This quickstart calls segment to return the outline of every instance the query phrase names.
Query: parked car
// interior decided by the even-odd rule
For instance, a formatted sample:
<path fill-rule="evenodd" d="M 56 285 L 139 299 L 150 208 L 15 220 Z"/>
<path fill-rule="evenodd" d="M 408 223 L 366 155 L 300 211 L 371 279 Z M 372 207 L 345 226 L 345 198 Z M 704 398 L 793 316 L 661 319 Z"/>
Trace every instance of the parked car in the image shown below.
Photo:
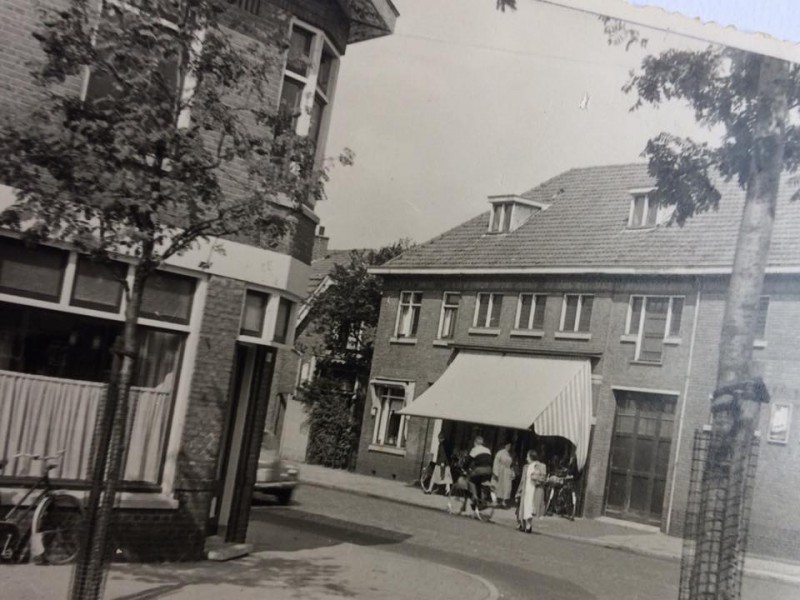
<path fill-rule="evenodd" d="M 277 451 L 268 449 L 262 448 L 259 456 L 259 460 L 254 491 L 258 493 L 271 495 L 275 497 L 279 503 L 285 505 L 290 502 L 294 490 L 298 484 L 298 471 L 297 467 L 282 460 Z"/>

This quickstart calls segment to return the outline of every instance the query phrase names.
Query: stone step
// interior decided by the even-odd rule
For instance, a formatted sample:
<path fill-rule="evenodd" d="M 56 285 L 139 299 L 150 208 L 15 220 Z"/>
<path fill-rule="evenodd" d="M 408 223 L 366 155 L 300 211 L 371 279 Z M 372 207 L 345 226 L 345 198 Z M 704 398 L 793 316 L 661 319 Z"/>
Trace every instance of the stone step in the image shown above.
<path fill-rule="evenodd" d="M 242 557 L 251 553 L 253 549 L 252 544 L 242 543 L 227 543 L 219 536 L 206 537 L 205 548 L 205 555 L 208 560 L 217 561 L 226 561 Z"/>

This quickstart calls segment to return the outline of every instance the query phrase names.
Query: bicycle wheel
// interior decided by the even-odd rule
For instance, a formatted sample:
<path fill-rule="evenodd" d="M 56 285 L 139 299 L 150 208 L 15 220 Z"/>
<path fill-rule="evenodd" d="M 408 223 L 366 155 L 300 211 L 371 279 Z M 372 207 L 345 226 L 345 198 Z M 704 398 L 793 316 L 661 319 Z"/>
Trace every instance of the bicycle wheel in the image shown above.
<path fill-rule="evenodd" d="M 494 514 L 496 502 L 493 496 L 492 491 L 488 486 L 484 485 L 480 490 L 476 507 L 475 514 L 476 518 L 482 521 L 490 521 Z"/>
<path fill-rule="evenodd" d="M 73 496 L 66 494 L 53 494 L 46 497 L 39 513 L 39 519 L 34 530 L 41 535 L 43 550 L 42 558 L 49 564 L 64 564 L 72 561 L 78 553 L 80 540 L 80 529 L 83 518 L 83 512 L 80 502 Z"/>

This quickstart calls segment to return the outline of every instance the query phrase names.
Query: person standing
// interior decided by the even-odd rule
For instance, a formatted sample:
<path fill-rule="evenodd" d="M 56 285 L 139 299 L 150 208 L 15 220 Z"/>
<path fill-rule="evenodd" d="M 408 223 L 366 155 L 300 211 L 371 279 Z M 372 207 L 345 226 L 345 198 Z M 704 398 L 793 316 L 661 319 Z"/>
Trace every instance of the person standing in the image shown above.
<path fill-rule="evenodd" d="M 532 521 L 535 516 L 544 517 L 544 500 L 545 494 L 544 485 L 547 475 L 546 466 L 538 460 L 538 456 L 536 450 L 529 450 L 527 454 L 527 462 L 522 471 L 520 485 L 516 495 L 519 500 L 517 515 L 519 529 L 527 533 L 532 533 Z"/>
<path fill-rule="evenodd" d="M 498 500 L 502 503 L 503 507 L 507 507 L 512 493 L 512 487 L 515 477 L 515 473 L 513 467 L 513 458 L 511 454 L 512 441 L 506 441 L 501 449 L 495 455 L 493 467 L 493 476 L 494 490 Z"/>
<path fill-rule="evenodd" d="M 438 437 L 438 445 L 433 472 L 428 489 L 424 490 L 427 494 L 433 493 L 434 486 L 440 485 L 444 485 L 446 494 L 450 495 L 451 486 L 453 482 L 450 465 L 450 454 L 444 433 L 440 433 Z"/>

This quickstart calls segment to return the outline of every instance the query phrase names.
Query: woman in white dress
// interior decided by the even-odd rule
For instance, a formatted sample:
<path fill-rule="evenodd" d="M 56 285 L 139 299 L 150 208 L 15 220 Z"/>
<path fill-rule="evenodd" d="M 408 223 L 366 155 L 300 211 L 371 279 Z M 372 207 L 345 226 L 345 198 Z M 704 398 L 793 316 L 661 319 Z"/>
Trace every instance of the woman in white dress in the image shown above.
<path fill-rule="evenodd" d="M 527 462 L 522 471 L 519 489 L 516 496 L 519 500 L 517 515 L 519 529 L 528 533 L 532 533 L 532 521 L 535 516 L 544 516 L 544 483 L 547 477 L 545 464 L 539 462 L 536 450 L 529 450 L 527 456 Z"/>

